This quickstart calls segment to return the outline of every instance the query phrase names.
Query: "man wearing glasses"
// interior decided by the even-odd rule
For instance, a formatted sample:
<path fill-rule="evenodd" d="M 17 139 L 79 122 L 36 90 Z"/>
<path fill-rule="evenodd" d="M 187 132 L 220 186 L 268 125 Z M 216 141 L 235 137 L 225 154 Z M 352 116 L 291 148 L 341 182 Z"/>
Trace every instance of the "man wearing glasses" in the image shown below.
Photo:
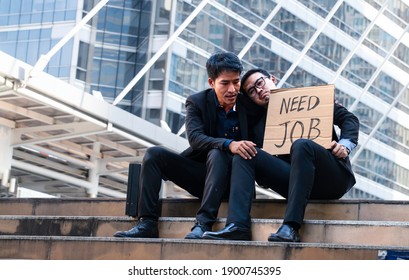
<path fill-rule="evenodd" d="M 333 128 L 333 140 L 328 150 L 311 140 L 301 139 L 294 141 L 289 155 L 274 156 L 258 148 L 256 156 L 250 159 L 246 159 L 234 156 L 232 163 L 231 181 L 228 214 L 225 228 L 216 232 L 204 232 L 203 239 L 230 240 L 251 240 L 251 222 L 250 211 L 255 189 L 254 182 L 265 188 L 270 188 L 287 199 L 287 206 L 282 224 L 276 233 L 272 233 L 268 238 L 269 241 L 278 242 L 300 242 L 299 230 L 304 218 L 305 209 L 309 199 L 340 199 L 355 183 L 355 179 L 348 156 L 357 145 L 359 129 L 359 122 L 356 116 L 339 104 L 335 102 L 333 123 L 341 129 L 339 139 Z M 264 114 L 259 114 L 254 125 L 256 138 L 255 143 L 263 142 L 266 116 L 271 89 L 276 89 L 276 78 L 263 69 L 252 69 L 241 78 L 241 92 L 250 100 L 264 110 Z"/>

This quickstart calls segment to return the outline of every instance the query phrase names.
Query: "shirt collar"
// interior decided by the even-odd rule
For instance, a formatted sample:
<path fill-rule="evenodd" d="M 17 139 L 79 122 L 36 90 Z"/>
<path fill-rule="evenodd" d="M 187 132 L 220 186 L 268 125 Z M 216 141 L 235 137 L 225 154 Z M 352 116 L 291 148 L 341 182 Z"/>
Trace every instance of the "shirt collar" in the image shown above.
<path fill-rule="evenodd" d="M 216 106 L 216 108 L 220 108 L 222 107 L 219 102 L 217 98 L 216 93 L 214 95 L 214 99 Z M 229 112 L 234 111 L 232 112 L 236 112 L 237 111 L 236 106 L 237 102 L 236 102 L 233 107 Z"/>

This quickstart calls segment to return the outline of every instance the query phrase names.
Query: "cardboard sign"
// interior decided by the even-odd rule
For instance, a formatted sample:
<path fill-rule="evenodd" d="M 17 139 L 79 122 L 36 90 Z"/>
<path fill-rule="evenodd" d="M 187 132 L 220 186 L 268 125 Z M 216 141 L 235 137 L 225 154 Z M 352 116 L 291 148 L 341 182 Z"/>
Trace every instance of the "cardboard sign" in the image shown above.
<path fill-rule="evenodd" d="M 271 90 L 268 112 L 266 123 L 263 149 L 273 155 L 285 154 L 289 154 L 292 143 L 296 140 L 301 138 L 310 139 L 326 148 L 330 148 L 330 144 L 332 139 L 334 101 L 334 85 L 327 85 L 323 86 L 318 86 L 298 88 L 291 88 Z"/>

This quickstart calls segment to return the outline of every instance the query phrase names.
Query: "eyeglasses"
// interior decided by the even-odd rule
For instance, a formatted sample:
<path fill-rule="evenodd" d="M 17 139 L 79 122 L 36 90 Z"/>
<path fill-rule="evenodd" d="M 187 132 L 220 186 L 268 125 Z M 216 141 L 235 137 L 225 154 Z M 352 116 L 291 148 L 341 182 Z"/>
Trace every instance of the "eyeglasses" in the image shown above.
<path fill-rule="evenodd" d="M 257 92 L 256 88 L 260 89 L 264 87 L 266 83 L 265 80 L 266 79 L 271 77 L 265 76 L 261 76 L 263 77 L 258 78 L 255 82 L 253 86 L 247 90 L 247 94 L 251 97 L 255 95 Z"/>

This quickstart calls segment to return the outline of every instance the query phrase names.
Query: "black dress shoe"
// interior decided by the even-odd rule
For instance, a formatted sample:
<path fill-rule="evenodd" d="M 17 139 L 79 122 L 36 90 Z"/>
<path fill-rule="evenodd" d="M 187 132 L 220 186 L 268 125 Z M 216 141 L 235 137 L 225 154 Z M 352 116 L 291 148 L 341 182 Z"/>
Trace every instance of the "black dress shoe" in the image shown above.
<path fill-rule="evenodd" d="M 114 237 L 119 237 L 138 238 L 158 238 L 159 236 L 158 226 L 158 222 L 155 220 L 143 218 L 140 218 L 136 226 L 131 229 L 127 231 L 119 231 L 114 234 Z"/>
<path fill-rule="evenodd" d="M 223 229 L 219 231 L 214 232 L 206 231 L 203 235 L 203 239 L 222 240 L 251 240 L 251 237 L 252 238 L 250 229 L 245 228 L 241 228 L 234 224 L 235 223 L 230 223 Z"/>
<path fill-rule="evenodd" d="M 300 242 L 300 237 L 298 231 L 289 225 L 285 224 L 282 224 L 276 233 L 272 233 L 268 238 L 268 241 L 277 242 Z"/>
<path fill-rule="evenodd" d="M 201 224 L 197 222 L 196 222 L 194 226 L 192 227 L 191 232 L 186 235 L 185 238 L 186 239 L 202 239 L 204 232 L 212 230 L 210 229 L 212 228 L 205 225 Z"/>

